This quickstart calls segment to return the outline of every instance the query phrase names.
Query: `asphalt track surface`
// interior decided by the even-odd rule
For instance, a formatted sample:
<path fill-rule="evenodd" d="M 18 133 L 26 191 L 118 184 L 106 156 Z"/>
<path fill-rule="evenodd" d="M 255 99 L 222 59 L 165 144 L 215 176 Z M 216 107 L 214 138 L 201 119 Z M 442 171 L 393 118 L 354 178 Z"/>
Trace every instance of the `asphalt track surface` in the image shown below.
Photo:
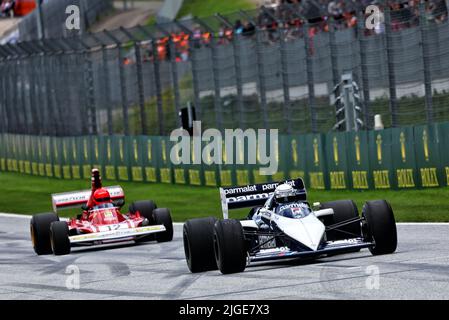
<path fill-rule="evenodd" d="M 398 251 L 391 255 L 373 257 L 366 248 L 358 253 L 324 258 L 312 261 L 294 261 L 258 264 L 248 267 L 244 273 L 224 276 L 217 271 L 191 275 L 185 263 L 180 225 L 175 225 L 175 236 L 173 242 L 161 244 L 153 243 L 137 245 L 132 243 L 99 248 L 74 249 L 71 255 L 59 257 L 53 256 L 36 256 L 31 246 L 29 234 L 29 218 L 0 215 L 0 299 L 193 299 L 351 299 L 449 299 L 449 224 L 398 224 Z M 68 289 L 67 284 L 74 286 L 73 270 L 79 270 L 79 289 Z"/>

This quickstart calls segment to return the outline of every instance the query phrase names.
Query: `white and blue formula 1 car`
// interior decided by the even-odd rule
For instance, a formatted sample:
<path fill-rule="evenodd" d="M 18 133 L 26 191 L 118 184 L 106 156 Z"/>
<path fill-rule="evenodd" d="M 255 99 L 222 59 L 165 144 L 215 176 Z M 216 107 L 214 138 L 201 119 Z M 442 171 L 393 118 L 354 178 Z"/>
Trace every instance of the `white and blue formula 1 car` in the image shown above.
<path fill-rule="evenodd" d="M 186 261 L 191 272 L 195 273 L 219 269 L 224 274 L 243 272 L 250 263 L 284 259 L 313 258 L 359 251 L 367 247 L 373 255 L 391 254 L 397 250 L 397 235 L 395 219 L 390 204 L 384 200 L 366 202 L 360 217 L 357 206 L 350 200 L 316 203 L 311 206 L 307 201 L 307 194 L 302 178 L 278 183 L 270 183 L 240 187 L 220 188 L 220 192 L 224 219 L 209 218 L 195 219 L 186 222 L 183 229 L 183 236 Z M 229 219 L 228 210 L 242 208 L 252 208 L 246 220 Z"/>

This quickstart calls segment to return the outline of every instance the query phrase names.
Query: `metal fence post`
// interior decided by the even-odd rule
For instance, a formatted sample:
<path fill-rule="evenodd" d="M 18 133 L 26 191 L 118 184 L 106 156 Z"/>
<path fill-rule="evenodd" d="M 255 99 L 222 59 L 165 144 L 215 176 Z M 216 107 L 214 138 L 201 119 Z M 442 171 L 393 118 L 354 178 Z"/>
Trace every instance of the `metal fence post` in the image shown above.
<path fill-rule="evenodd" d="M 88 51 L 85 51 L 84 54 L 85 70 L 84 68 L 85 76 L 85 81 L 87 97 L 87 107 L 89 134 L 93 134 L 96 135 L 98 131 L 97 128 L 96 109 L 95 92 L 93 74 L 93 65 L 92 60 Z"/>
<path fill-rule="evenodd" d="M 310 26 L 307 22 L 304 26 L 304 33 L 305 37 L 304 41 L 305 45 L 306 63 L 307 81 L 308 89 L 308 100 L 309 110 L 311 122 L 311 128 L 313 133 L 318 133 L 317 118 L 316 109 L 314 75 L 313 59 L 313 55 L 311 51 L 310 41 L 312 41 L 309 32 Z"/>
<path fill-rule="evenodd" d="M 108 31 L 104 30 L 104 34 L 106 35 L 115 43 L 117 51 L 118 67 L 119 71 L 120 85 L 123 120 L 123 126 L 124 136 L 128 136 L 130 132 L 129 129 L 129 110 L 127 92 L 126 81 L 124 67 L 124 58 L 121 46 L 121 42 L 116 38 Z"/>
<path fill-rule="evenodd" d="M 398 127 L 397 110 L 397 104 L 396 81 L 395 69 L 394 63 L 393 40 L 391 35 L 392 31 L 391 26 L 391 14 L 389 5 L 387 4 L 385 7 L 385 33 L 387 49 L 387 64 L 389 83 L 390 103 L 389 101 L 390 107 L 391 117 L 392 123 L 392 127 Z"/>
<path fill-rule="evenodd" d="M 216 120 L 216 124 L 220 131 L 223 131 L 222 110 L 221 92 L 220 73 L 220 66 L 218 57 L 219 53 L 219 48 L 217 44 L 215 36 L 212 36 L 211 44 L 212 48 L 212 62 L 213 66 L 214 88 L 214 95 L 215 93 L 214 105 Z"/>
<path fill-rule="evenodd" d="M 281 61 L 283 89 L 284 103 L 283 111 L 284 120 L 287 124 L 287 134 L 291 134 L 292 130 L 291 115 L 291 109 L 290 88 L 288 66 L 288 60 L 287 53 L 286 40 L 284 37 L 285 33 L 285 29 L 282 25 L 278 30 L 279 34 L 280 47 L 281 53 Z M 280 24 L 281 22 L 277 22 Z"/>
<path fill-rule="evenodd" d="M 427 121 L 430 125 L 433 121 L 433 112 L 432 89 L 432 79 L 430 67 L 430 54 L 428 40 L 428 34 L 429 26 L 428 22 L 426 18 L 426 13 L 425 2 L 421 0 L 419 4 L 420 20 L 420 27 L 422 48 L 423 64 L 424 69 L 423 71 L 424 75 L 425 97 L 425 102 L 427 118 Z"/>
<path fill-rule="evenodd" d="M 179 117 L 181 107 L 180 104 L 180 94 L 179 79 L 177 66 L 176 55 L 176 50 L 173 39 L 170 35 L 169 39 L 170 57 L 171 65 L 172 79 L 174 94 L 174 98 L 176 114 L 176 122 L 178 127 L 182 127 L 180 115 Z"/>
<path fill-rule="evenodd" d="M 236 34 L 232 42 L 233 47 L 234 59 L 234 63 L 236 79 L 237 93 L 237 104 L 239 112 L 239 128 L 246 128 L 245 122 L 246 122 L 244 110 L 243 93 L 243 81 L 242 77 L 241 54 L 241 43 L 242 39 L 240 34 Z"/>
<path fill-rule="evenodd" d="M 370 89 L 368 71 L 368 64 L 366 51 L 367 51 L 366 45 L 365 41 L 366 41 L 364 34 L 365 28 L 365 21 L 363 15 L 359 12 L 358 19 L 358 30 L 357 34 L 359 43 L 360 50 L 361 66 L 362 90 L 363 92 L 364 114 L 364 121 L 368 128 L 372 128 L 372 111 L 370 107 Z"/>
<path fill-rule="evenodd" d="M 141 123 L 141 131 L 142 135 L 147 135 L 148 133 L 147 119 L 145 107 L 145 96 L 144 91 L 142 63 L 141 48 L 139 42 L 135 41 L 134 43 L 136 62 L 136 71 L 138 90 L 138 97 L 140 113 Z"/>
<path fill-rule="evenodd" d="M 264 128 L 268 129 L 269 127 L 266 91 L 265 72 L 263 54 L 263 50 L 262 46 L 263 44 L 262 31 L 256 26 L 256 54 L 258 70 L 259 80 L 259 92 L 262 111 Z"/>
<path fill-rule="evenodd" d="M 135 38 L 132 34 L 125 29 L 126 28 L 121 27 L 120 29 L 129 39 L 133 41 L 134 45 L 135 54 L 136 62 L 136 72 L 138 92 L 138 101 L 140 113 L 141 127 L 141 131 L 142 135 L 147 135 L 148 131 L 147 120 L 145 106 L 145 97 L 143 79 L 143 70 L 142 59 L 141 46 L 140 41 Z"/>
<path fill-rule="evenodd" d="M 153 38 L 152 41 L 152 47 L 154 63 L 154 75 L 156 91 L 156 98 L 157 110 L 159 129 L 159 135 L 163 137 L 165 129 L 163 114 L 163 102 L 162 89 L 161 80 L 160 65 L 159 56 L 157 48 L 158 44 L 157 39 Z"/>
<path fill-rule="evenodd" d="M 113 126 L 112 105 L 111 96 L 110 77 L 109 73 L 108 54 L 108 50 L 105 44 L 102 47 L 102 65 L 103 81 L 103 85 L 104 95 L 103 99 L 105 99 L 106 107 L 107 129 L 108 135 L 113 135 Z"/>
<path fill-rule="evenodd" d="M 329 41 L 330 49 L 331 61 L 332 69 L 333 87 L 337 86 L 340 82 L 340 79 L 338 63 L 338 56 L 336 40 L 335 33 L 335 21 L 333 17 L 331 16 L 328 23 L 329 29 Z"/>

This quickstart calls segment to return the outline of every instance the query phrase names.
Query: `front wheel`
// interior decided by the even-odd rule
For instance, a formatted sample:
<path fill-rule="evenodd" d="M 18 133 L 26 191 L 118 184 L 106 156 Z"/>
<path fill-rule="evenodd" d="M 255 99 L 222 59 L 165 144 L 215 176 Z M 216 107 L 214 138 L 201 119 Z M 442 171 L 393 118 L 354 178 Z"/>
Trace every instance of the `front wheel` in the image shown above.
<path fill-rule="evenodd" d="M 246 267 L 247 250 L 246 249 L 242 224 L 237 220 L 220 220 L 216 222 L 214 230 L 214 247 L 216 262 L 219 269 L 223 274 L 229 274 L 243 272 Z"/>
<path fill-rule="evenodd" d="M 70 253 L 71 249 L 69 237 L 69 233 L 68 224 L 63 221 L 58 221 L 52 223 L 50 227 L 51 241 L 51 245 L 54 255 L 66 255 Z"/>
<path fill-rule="evenodd" d="M 192 273 L 196 273 L 214 270 L 218 268 L 215 260 L 214 245 L 214 227 L 217 219 L 213 217 L 208 218 L 194 219 L 189 220 L 184 224 L 183 231 L 183 242 L 186 260 L 189 269 Z"/>
<path fill-rule="evenodd" d="M 167 242 L 172 241 L 173 237 L 173 224 L 170 212 L 168 209 L 164 208 L 160 209 L 156 209 L 153 211 L 153 215 L 154 221 L 156 225 L 164 225 L 166 231 L 158 233 L 155 234 L 156 241 L 159 242 Z"/>
<path fill-rule="evenodd" d="M 30 222 L 30 233 L 34 251 L 39 255 L 51 254 L 52 252 L 50 236 L 50 227 L 53 222 L 59 221 L 59 217 L 53 213 L 49 213 L 47 214 L 40 214 L 33 216 Z"/>
<path fill-rule="evenodd" d="M 372 241 L 376 244 L 370 248 L 371 253 L 374 255 L 390 254 L 396 251 L 397 245 L 397 232 L 395 220 L 392 208 L 388 202 L 384 200 L 380 200 L 376 201 L 371 201 L 366 203 L 363 209 L 363 215 L 366 224 L 365 229 L 364 236 L 368 241 Z"/>

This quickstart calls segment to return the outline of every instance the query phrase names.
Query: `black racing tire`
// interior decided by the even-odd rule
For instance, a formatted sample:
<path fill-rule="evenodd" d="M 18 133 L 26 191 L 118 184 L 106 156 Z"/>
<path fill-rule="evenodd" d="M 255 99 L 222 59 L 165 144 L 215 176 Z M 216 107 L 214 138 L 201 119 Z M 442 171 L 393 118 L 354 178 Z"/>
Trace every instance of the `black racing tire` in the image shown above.
<path fill-rule="evenodd" d="M 149 220 L 150 224 L 152 225 L 154 224 L 153 213 L 154 210 L 158 208 L 155 202 L 151 200 L 144 200 L 142 201 L 138 201 L 134 202 L 129 205 L 129 212 L 133 214 L 137 212 L 139 212 L 141 216 Z"/>
<path fill-rule="evenodd" d="M 336 201 L 324 203 L 321 205 L 321 209 L 334 209 L 334 216 L 329 216 L 323 217 L 322 220 L 326 227 L 355 218 L 359 218 L 359 214 L 358 209 L 354 201 L 350 200 L 339 200 L 341 201 Z M 335 241 L 361 237 L 361 227 L 360 223 L 351 223 L 351 224 L 341 227 L 335 230 L 327 231 L 326 236 L 328 241 Z"/>
<path fill-rule="evenodd" d="M 42 255 L 51 254 L 52 252 L 50 236 L 50 227 L 52 222 L 59 221 L 59 217 L 53 213 L 46 213 L 44 214 L 40 214 L 33 216 L 30 222 L 30 230 L 31 238 L 34 250 L 37 255 Z"/>
<path fill-rule="evenodd" d="M 365 204 L 362 212 L 366 225 L 366 240 L 375 242 L 375 246 L 369 248 L 373 255 L 377 255 L 390 254 L 395 252 L 397 248 L 397 233 L 396 224 L 393 211 L 390 204 L 384 200 L 379 200 L 375 201 L 370 201 Z"/>
<path fill-rule="evenodd" d="M 55 255 L 66 255 L 70 253 L 71 247 L 69 237 L 69 230 L 67 222 L 63 221 L 56 221 L 51 224 L 50 229 L 50 234 L 51 244 L 52 250 Z"/>
<path fill-rule="evenodd" d="M 154 201 L 150 200 L 145 200 L 141 201 L 138 201 L 134 202 L 129 205 L 129 213 L 134 214 L 138 211 L 142 217 L 146 218 L 148 221 L 148 225 L 154 225 L 155 223 L 153 216 L 153 212 L 157 207 L 156 203 Z M 135 239 L 136 243 L 142 243 L 146 242 L 153 241 L 155 240 L 155 236 L 154 234 L 150 234 L 150 235 L 142 237 Z"/>
<path fill-rule="evenodd" d="M 215 258 L 214 247 L 214 227 L 217 219 L 213 217 L 208 218 L 192 219 L 187 221 L 183 227 L 183 241 L 186 260 L 189 269 L 192 273 L 207 272 L 205 271 L 217 270 L 217 266 Z"/>
<path fill-rule="evenodd" d="M 247 260 L 247 253 L 242 224 L 237 220 L 221 220 L 216 222 L 214 230 L 214 247 L 216 263 L 220 271 L 225 274 L 239 273 L 245 271 Z"/>
<path fill-rule="evenodd" d="M 164 208 L 159 208 L 161 209 L 155 209 L 153 212 L 153 219 L 156 225 L 163 225 L 166 229 L 166 231 L 158 233 L 155 234 L 155 238 L 157 242 L 161 243 L 162 242 L 167 242 L 172 241 L 173 237 L 173 224 L 170 212 L 168 209 Z"/>

